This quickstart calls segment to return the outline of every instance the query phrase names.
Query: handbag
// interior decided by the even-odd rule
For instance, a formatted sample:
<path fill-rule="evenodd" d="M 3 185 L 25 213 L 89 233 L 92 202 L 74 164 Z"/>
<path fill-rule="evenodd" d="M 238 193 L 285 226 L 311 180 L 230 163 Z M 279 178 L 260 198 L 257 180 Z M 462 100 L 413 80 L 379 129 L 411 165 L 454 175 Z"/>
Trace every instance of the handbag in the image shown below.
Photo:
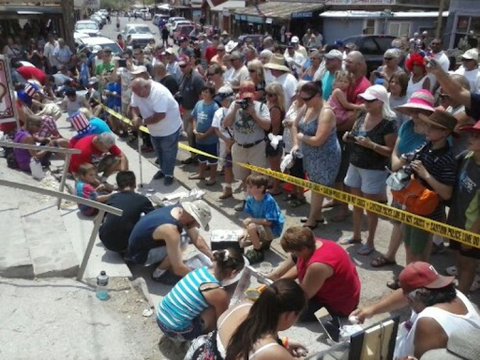
<path fill-rule="evenodd" d="M 30 168 L 33 178 L 37 179 L 38 180 L 42 180 L 45 176 L 45 172 L 44 174 L 41 162 L 34 157 L 33 156 L 30 160 Z"/>
<path fill-rule="evenodd" d="M 435 209 L 437 208 L 440 203 L 440 198 L 437 193 L 427 188 L 416 178 L 411 178 L 408 183 L 400 190 L 394 190 L 392 187 L 392 197 L 398 202 L 403 205 L 403 209 L 414 214 L 426 216 L 432 214 Z"/>

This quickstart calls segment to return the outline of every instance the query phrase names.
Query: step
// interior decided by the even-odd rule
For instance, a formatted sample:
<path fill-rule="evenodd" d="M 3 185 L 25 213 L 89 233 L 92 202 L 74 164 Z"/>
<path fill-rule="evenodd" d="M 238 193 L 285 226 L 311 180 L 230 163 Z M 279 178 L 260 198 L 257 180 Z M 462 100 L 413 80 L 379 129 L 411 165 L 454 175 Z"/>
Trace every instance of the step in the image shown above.
<path fill-rule="evenodd" d="M 19 207 L 25 235 L 33 264 L 35 276 L 39 278 L 54 277 L 75 277 L 79 268 L 79 261 L 73 249 L 70 237 L 61 218 L 61 213 L 56 207 L 55 200 L 52 199 L 44 201 L 30 201 L 26 202 L 22 198 Z M 31 197 L 39 197 L 39 194 L 28 194 Z M 23 198 L 26 194 L 22 194 Z"/>

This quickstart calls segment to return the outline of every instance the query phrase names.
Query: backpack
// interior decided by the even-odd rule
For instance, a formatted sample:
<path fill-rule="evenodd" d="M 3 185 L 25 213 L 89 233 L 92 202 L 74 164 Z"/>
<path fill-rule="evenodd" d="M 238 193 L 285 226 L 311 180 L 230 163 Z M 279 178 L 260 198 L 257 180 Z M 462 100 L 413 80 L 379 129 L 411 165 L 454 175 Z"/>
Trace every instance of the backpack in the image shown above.
<path fill-rule="evenodd" d="M 414 214 L 425 216 L 432 214 L 439 204 L 440 202 L 440 198 L 437 193 L 427 188 L 417 179 L 411 178 L 408 184 L 402 189 L 398 191 L 392 189 L 392 195 L 395 200 L 402 204 L 404 209 Z"/>
<path fill-rule="evenodd" d="M 12 169 L 18 169 L 19 167 L 14 153 L 13 148 L 8 147 L 4 147 L 5 157 L 7 162 L 7 166 Z"/>

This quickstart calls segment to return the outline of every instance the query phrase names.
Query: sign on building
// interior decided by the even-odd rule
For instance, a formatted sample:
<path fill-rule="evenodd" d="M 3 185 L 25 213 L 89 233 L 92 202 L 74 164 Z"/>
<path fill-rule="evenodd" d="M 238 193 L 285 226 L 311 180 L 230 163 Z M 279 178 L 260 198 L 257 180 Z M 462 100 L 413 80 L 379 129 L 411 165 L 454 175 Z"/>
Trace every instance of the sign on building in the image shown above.
<path fill-rule="evenodd" d="M 17 127 L 19 127 L 17 120 L 15 104 L 15 100 L 13 86 L 10 77 L 9 67 L 7 62 L 8 58 L 3 55 L 0 55 L 0 123 L 4 123 L 17 122 Z"/>

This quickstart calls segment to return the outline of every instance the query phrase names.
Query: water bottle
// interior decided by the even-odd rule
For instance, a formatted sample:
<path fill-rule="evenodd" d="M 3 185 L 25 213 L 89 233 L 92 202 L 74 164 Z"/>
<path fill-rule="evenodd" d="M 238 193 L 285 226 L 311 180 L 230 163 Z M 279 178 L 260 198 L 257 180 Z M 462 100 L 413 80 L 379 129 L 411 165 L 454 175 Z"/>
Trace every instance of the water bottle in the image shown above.
<path fill-rule="evenodd" d="M 109 299 L 108 288 L 108 284 L 109 278 L 105 271 L 101 271 L 100 275 L 98 276 L 97 277 L 97 283 L 96 294 L 97 298 L 103 301 L 107 300 Z"/>

